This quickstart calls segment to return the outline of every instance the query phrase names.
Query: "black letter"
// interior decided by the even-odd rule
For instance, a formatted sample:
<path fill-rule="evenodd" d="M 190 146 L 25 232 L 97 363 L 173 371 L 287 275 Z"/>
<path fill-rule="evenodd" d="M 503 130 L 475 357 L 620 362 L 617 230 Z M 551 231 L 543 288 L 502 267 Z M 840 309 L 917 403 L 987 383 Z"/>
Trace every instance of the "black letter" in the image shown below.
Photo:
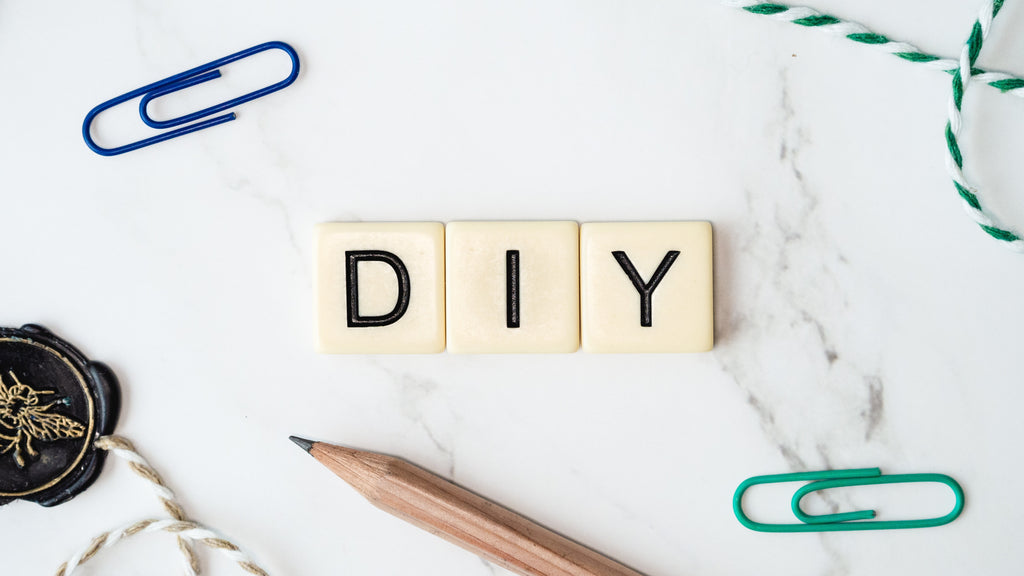
<path fill-rule="evenodd" d="M 618 262 L 640 295 L 640 323 L 642 327 L 652 327 L 652 315 L 651 302 L 652 294 L 680 253 L 674 250 L 667 253 L 646 285 L 624 251 L 613 251 L 612 254 Z"/>
<path fill-rule="evenodd" d="M 506 300 L 507 306 L 506 315 L 508 328 L 518 328 L 520 325 L 520 311 L 519 252 L 518 250 L 506 250 Z"/>
<path fill-rule="evenodd" d="M 410 280 L 408 272 L 400 258 L 390 252 L 378 250 L 363 250 L 361 251 L 346 251 L 347 307 L 348 318 L 347 323 L 348 327 L 369 327 L 384 326 L 392 324 L 401 318 L 408 309 L 410 294 Z M 360 316 L 359 311 L 358 286 L 358 265 L 359 261 L 376 261 L 383 262 L 391 266 L 397 276 L 398 284 L 397 302 L 393 310 L 387 314 L 378 316 Z"/>

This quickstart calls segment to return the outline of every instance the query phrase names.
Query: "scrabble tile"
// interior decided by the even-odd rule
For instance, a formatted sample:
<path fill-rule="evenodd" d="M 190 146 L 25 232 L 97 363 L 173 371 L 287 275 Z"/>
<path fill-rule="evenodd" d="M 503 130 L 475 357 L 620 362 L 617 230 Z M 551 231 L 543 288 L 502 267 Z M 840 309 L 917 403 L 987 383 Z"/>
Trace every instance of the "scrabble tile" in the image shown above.
<path fill-rule="evenodd" d="M 579 347 L 579 226 L 574 222 L 455 222 L 447 225 L 446 233 L 447 347 L 451 353 L 532 353 L 575 352 Z"/>
<path fill-rule="evenodd" d="M 326 223 L 318 226 L 316 233 L 316 262 L 317 350 L 324 353 L 435 353 L 443 351 L 445 342 L 444 269 L 444 226 L 439 223 Z"/>
<path fill-rule="evenodd" d="M 709 222 L 643 222 L 639 223 L 586 223 L 582 225 L 580 241 L 582 346 L 585 352 L 703 352 L 713 347 L 712 232 Z"/>

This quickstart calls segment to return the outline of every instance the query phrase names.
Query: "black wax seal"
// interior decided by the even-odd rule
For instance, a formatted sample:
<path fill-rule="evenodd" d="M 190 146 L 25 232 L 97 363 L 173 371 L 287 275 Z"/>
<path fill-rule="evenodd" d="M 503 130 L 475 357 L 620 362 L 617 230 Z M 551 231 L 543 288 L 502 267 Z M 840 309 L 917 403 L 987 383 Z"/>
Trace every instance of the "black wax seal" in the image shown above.
<path fill-rule="evenodd" d="M 36 325 L 24 325 L 20 329 L 0 327 L 0 505 L 19 499 L 36 502 L 44 506 L 53 506 L 67 501 L 90 486 L 100 472 L 106 453 L 93 445 L 98 437 L 112 433 L 118 416 L 120 399 L 116 378 L 106 365 L 90 361 L 75 348 L 46 329 Z"/>

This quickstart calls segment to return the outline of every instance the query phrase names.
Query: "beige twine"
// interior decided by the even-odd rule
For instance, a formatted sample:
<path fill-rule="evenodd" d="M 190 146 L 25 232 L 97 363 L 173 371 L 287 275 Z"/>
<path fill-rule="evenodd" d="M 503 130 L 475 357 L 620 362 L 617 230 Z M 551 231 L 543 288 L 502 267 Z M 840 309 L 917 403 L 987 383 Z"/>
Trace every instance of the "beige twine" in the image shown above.
<path fill-rule="evenodd" d="M 198 576 L 200 572 L 199 562 L 192 543 L 198 542 L 225 555 L 240 566 L 243 570 L 255 576 L 268 576 L 267 572 L 258 565 L 234 543 L 200 524 L 188 519 L 187 514 L 160 476 L 135 449 L 129 440 L 116 436 L 103 436 L 96 441 L 96 447 L 110 452 L 126 460 L 134 472 L 149 483 L 171 517 L 166 519 L 145 519 L 96 536 L 89 544 L 60 567 L 54 576 L 71 576 L 79 566 L 96 556 L 100 551 L 110 548 L 124 539 L 139 534 L 164 531 L 176 535 L 179 548 L 186 562 L 186 576 Z"/>

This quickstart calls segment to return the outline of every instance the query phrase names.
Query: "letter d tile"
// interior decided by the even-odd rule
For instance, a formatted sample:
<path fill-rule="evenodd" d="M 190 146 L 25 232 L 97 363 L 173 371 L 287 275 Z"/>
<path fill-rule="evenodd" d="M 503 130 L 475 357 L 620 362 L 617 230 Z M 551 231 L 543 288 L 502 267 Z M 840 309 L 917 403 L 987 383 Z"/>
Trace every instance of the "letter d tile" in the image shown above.
<path fill-rule="evenodd" d="M 585 352 L 701 352 L 711 350 L 713 343 L 712 229 L 709 222 L 638 222 L 634 223 L 586 223 L 582 225 L 580 238 L 582 347 Z"/>
<path fill-rule="evenodd" d="M 445 325 L 444 226 L 439 223 L 326 223 L 318 226 L 316 233 L 316 255 L 317 350 L 323 353 L 439 353 L 445 348 Z"/>

